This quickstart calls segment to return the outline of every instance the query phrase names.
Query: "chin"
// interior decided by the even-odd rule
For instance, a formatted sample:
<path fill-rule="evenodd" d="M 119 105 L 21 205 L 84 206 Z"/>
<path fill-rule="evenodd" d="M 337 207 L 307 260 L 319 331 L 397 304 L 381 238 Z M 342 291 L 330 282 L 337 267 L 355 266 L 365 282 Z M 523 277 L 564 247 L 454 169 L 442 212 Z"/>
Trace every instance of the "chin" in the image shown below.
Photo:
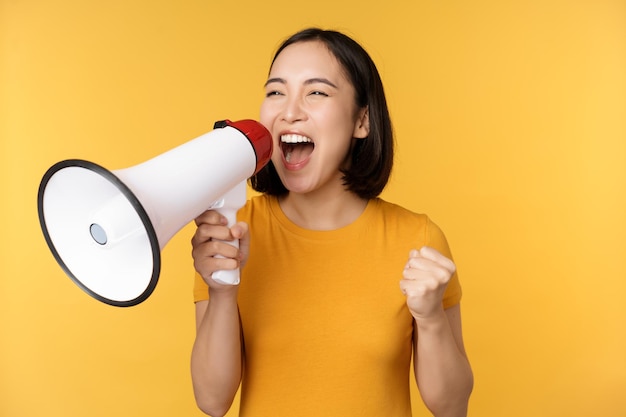
<path fill-rule="evenodd" d="M 291 193 L 300 194 L 306 194 L 315 191 L 315 187 L 309 183 L 303 183 L 302 181 L 292 180 L 291 181 L 282 179 L 283 184 L 287 190 Z"/>

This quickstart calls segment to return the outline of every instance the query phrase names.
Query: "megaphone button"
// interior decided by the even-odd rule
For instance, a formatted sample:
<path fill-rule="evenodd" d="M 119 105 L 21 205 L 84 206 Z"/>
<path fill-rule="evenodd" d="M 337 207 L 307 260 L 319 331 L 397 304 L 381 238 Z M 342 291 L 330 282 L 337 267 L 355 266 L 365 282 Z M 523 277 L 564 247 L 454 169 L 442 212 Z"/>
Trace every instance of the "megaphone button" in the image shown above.
<path fill-rule="evenodd" d="M 208 208 L 208 210 L 212 210 L 217 209 L 224 207 L 225 202 L 224 198 L 222 198 L 212 203 Z"/>
<path fill-rule="evenodd" d="M 107 235 L 104 229 L 99 225 L 95 223 L 90 225 L 90 233 L 95 242 L 101 245 L 105 245 L 107 242 Z"/>

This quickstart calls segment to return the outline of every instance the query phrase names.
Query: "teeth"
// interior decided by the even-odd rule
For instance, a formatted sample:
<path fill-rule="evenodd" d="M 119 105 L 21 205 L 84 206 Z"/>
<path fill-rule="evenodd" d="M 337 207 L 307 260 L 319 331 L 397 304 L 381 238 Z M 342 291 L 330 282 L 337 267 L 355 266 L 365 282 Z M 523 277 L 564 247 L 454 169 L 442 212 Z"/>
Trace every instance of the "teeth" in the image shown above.
<path fill-rule="evenodd" d="M 301 135 L 293 134 L 287 134 L 281 136 L 281 142 L 286 143 L 309 143 L 313 141 L 309 138 Z"/>

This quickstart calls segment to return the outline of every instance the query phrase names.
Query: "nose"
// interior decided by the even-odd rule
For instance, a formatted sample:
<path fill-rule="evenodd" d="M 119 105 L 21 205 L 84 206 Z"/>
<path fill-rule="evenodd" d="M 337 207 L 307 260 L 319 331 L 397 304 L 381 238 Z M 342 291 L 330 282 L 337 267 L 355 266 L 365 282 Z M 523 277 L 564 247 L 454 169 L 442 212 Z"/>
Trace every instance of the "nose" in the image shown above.
<path fill-rule="evenodd" d="M 296 96 L 292 96 L 287 98 L 285 105 L 282 112 L 281 119 L 288 123 L 292 123 L 306 119 L 306 113 L 303 107 L 303 104 L 300 99 Z"/>

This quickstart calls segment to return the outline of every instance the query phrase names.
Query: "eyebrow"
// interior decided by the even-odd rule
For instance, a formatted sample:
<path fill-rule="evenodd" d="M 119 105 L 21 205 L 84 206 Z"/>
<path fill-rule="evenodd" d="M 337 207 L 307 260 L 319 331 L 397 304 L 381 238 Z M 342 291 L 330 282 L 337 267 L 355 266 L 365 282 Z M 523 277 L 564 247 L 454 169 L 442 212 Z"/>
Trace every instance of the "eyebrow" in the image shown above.
<path fill-rule="evenodd" d="M 330 86 L 336 89 L 338 88 L 336 85 L 329 80 L 325 78 L 310 78 L 312 79 L 307 79 L 304 83 L 305 85 L 309 85 L 318 83 L 322 83 Z M 287 82 L 284 78 L 276 77 L 275 78 L 271 78 L 267 80 L 264 86 L 266 86 L 272 83 L 276 83 L 287 84 Z"/>

